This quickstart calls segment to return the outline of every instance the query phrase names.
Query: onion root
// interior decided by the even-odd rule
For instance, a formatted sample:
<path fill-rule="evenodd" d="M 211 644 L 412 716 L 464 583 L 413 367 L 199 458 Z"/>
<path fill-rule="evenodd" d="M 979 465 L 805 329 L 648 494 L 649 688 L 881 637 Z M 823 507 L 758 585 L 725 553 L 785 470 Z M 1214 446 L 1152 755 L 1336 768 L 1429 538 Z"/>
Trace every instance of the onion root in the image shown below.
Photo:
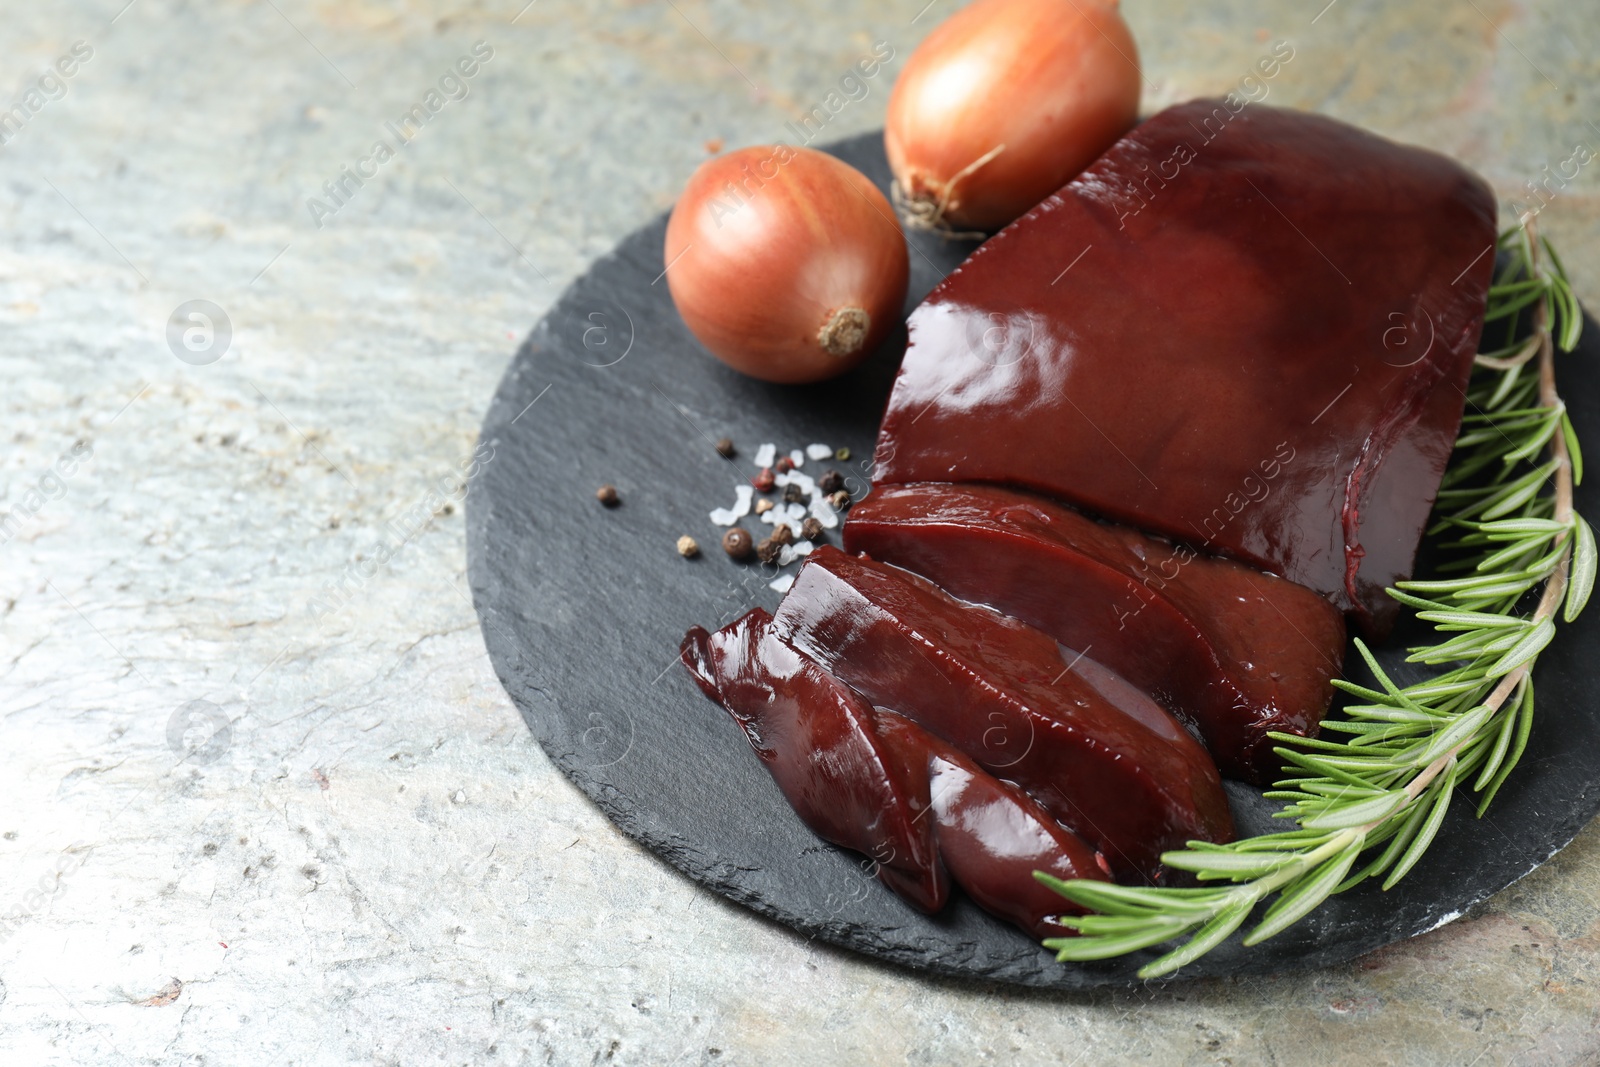
<path fill-rule="evenodd" d="M 834 312 L 818 333 L 818 342 L 829 355 L 841 358 L 852 356 L 860 351 L 871 328 L 871 316 L 866 310 L 856 307 L 845 307 Z"/>
<path fill-rule="evenodd" d="M 977 231 L 957 231 L 944 219 L 951 199 L 958 184 L 1002 153 L 1006 148 L 1005 144 L 999 144 L 962 169 L 939 187 L 936 196 L 933 188 L 912 191 L 904 188 L 897 177 L 891 184 L 891 197 L 907 229 L 938 231 L 948 237 L 969 238 L 981 238 L 988 235 Z"/>

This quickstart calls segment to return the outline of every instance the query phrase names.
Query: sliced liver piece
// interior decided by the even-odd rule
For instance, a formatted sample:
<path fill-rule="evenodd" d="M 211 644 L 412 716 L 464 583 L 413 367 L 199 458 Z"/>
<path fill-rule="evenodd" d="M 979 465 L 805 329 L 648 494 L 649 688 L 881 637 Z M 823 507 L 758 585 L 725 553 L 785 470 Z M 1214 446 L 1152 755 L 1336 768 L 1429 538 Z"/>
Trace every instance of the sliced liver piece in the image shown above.
<path fill-rule="evenodd" d="M 759 608 L 714 634 L 692 629 L 683 645 L 683 660 L 706 693 L 729 711 L 802 820 L 822 838 L 871 857 L 881 880 L 922 911 L 937 911 L 946 901 L 951 878 L 984 909 L 1042 938 L 1070 932 L 1048 920 L 1057 914 L 1081 912 L 1032 878 L 1038 869 L 1062 878 L 1109 879 L 1104 859 L 1016 786 L 998 780 L 946 742 L 892 711 L 874 709 L 804 654 L 770 636 L 768 614 Z"/>
<path fill-rule="evenodd" d="M 758 608 L 713 634 L 697 626 L 689 631 L 681 647 L 681 659 L 706 694 L 729 711 L 801 820 L 823 839 L 871 858 L 878 878 L 921 911 L 934 912 L 945 906 L 949 878 L 937 855 L 926 768 L 885 749 L 874 734 L 873 708 L 812 661 L 770 634 L 768 613 Z"/>
<path fill-rule="evenodd" d="M 844 529 L 844 546 L 924 576 L 957 597 L 992 607 L 1031 625 L 1111 668 L 1197 729 L 1224 774 L 1260 784 L 1280 775 L 1282 760 L 1273 753 L 1268 731 L 1314 735 L 1328 706 L 1345 650 L 1343 619 L 1330 604 L 1302 586 L 1123 527 L 1102 523 L 1034 494 L 991 486 L 920 483 L 878 487 L 852 509 Z"/>
<path fill-rule="evenodd" d="M 1062 879 L 1109 880 L 1103 858 L 1016 786 L 999 780 L 953 746 L 896 713 L 880 710 L 876 718 L 878 737 L 906 763 L 926 765 L 940 855 L 952 879 L 985 910 L 1040 938 L 1070 936 L 1073 932 L 1048 920 L 1059 914 L 1082 914 L 1081 910 L 1038 882 L 1032 875 L 1038 869 Z"/>
<path fill-rule="evenodd" d="M 1209 755 L 1170 714 L 1108 670 L 1062 649 L 1054 639 L 1019 621 L 958 600 L 909 572 L 823 546 L 811 554 L 773 618 L 772 632 L 811 657 L 874 704 L 897 711 L 959 748 L 992 774 L 1018 784 L 1064 824 L 1103 852 L 1118 879 L 1155 880 L 1161 853 L 1196 839 L 1225 842 L 1234 832 L 1217 770 Z"/>

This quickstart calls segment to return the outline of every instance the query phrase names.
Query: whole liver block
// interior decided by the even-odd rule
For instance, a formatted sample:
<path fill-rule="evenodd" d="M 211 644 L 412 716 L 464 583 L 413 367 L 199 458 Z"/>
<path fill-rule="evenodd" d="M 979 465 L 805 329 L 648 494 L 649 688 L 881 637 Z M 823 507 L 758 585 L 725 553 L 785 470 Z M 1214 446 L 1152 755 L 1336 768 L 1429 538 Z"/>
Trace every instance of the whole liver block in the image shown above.
<path fill-rule="evenodd" d="M 875 481 L 999 482 L 1040 491 L 1110 518 L 1254 564 L 1321 592 L 1371 636 L 1386 634 L 1397 608 L 1382 590 L 1408 574 L 1458 428 L 1493 265 L 1495 206 L 1489 187 L 1476 175 L 1438 153 L 1400 145 L 1326 117 L 1251 105 L 1235 113 L 1222 101 L 1200 100 L 1168 109 L 1137 127 L 1076 179 L 988 242 L 931 293 L 910 319 L 910 343 L 879 433 Z"/>

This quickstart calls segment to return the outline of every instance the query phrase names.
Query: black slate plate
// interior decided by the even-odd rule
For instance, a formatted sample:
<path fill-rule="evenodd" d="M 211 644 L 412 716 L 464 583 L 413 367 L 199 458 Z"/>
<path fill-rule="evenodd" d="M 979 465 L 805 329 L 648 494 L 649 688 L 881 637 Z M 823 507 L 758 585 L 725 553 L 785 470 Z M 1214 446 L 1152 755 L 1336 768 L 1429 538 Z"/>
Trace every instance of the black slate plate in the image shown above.
<path fill-rule="evenodd" d="M 819 842 L 794 816 L 728 716 L 699 693 L 675 658 L 680 639 L 690 625 L 718 626 L 758 603 L 772 609 L 779 598 L 760 567 L 734 565 L 720 551 L 707 511 L 731 503 L 757 443 L 847 445 L 854 456 L 845 466 L 859 488 L 903 337 L 844 379 L 816 387 L 775 387 L 741 377 L 708 356 L 679 321 L 661 275 L 664 217 L 634 233 L 569 288 L 516 354 L 485 417 L 481 442 L 493 448 L 467 499 L 469 575 L 489 652 L 499 677 L 547 754 L 623 831 L 705 886 L 805 934 L 923 971 L 1036 986 L 1078 988 L 1127 983 L 1150 953 L 1095 965 L 1063 965 L 1018 931 L 959 898 L 937 918 L 917 914 L 864 873 L 860 859 Z M 1485 819 L 1474 820 L 1467 802 L 1454 804 L 1435 844 L 1408 878 L 1387 894 L 1371 882 L 1334 899 L 1288 932 L 1251 950 L 1231 942 L 1182 972 L 1186 976 L 1252 973 L 1332 964 L 1441 925 L 1538 866 L 1567 843 L 1600 807 L 1600 733 L 1595 672 L 1580 651 L 1600 643 L 1600 608 L 1560 635 L 1538 664 L 1539 717 L 1524 758 Z M 1562 361 L 1563 392 L 1581 435 L 1600 442 L 1596 328 L 1590 323 L 1583 349 Z M 914 236 L 909 309 L 975 245 Z M 830 148 L 886 188 L 889 177 L 879 135 L 866 135 Z M 1274 807 L 1249 788 L 1229 784 L 1241 834 L 1283 827 L 1267 819 Z M 1399 680 L 1422 675 L 1401 663 L 1402 633 L 1380 658 Z M 617 485 L 624 503 L 613 511 L 598 506 L 593 493 L 603 482 Z M 673 547 L 684 532 L 701 541 L 704 557 L 686 562 Z M 726 434 L 744 450 L 735 465 L 717 456 L 711 443 Z M 1599 515 L 1593 480 L 1578 504 Z"/>

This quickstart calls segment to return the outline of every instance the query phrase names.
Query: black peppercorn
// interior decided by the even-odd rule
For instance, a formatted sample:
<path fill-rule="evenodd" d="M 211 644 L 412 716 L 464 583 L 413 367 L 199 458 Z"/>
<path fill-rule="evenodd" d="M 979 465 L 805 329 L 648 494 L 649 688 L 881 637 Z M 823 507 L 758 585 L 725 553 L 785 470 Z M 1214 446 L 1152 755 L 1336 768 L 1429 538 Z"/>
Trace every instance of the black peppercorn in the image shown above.
<path fill-rule="evenodd" d="M 736 451 L 733 441 L 729 438 L 723 437 L 716 442 L 715 447 L 717 452 L 725 458 L 732 458 L 736 455 Z"/>
<path fill-rule="evenodd" d="M 756 550 L 758 558 L 764 563 L 772 563 L 777 560 L 782 546 L 774 542 L 771 537 L 760 542 Z"/>
<path fill-rule="evenodd" d="M 784 488 L 783 499 L 785 503 L 791 503 L 804 504 L 808 502 L 808 495 L 797 485 L 791 483 Z"/>
<path fill-rule="evenodd" d="M 617 489 L 609 484 L 601 486 L 596 492 L 596 497 L 600 503 L 607 507 L 613 507 L 620 503 L 620 498 Z"/>
<path fill-rule="evenodd" d="M 819 489 L 825 494 L 830 495 L 839 491 L 844 488 L 844 478 L 838 471 L 829 469 L 819 478 L 817 484 Z"/>
<path fill-rule="evenodd" d="M 815 517 L 809 517 L 802 522 L 801 535 L 805 540 L 814 541 L 821 539 L 824 535 L 824 528 L 820 520 Z"/>
<path fill-rule="evenodd" d="M 776 544 L 780 546 L 789 545 L 793 543 L 795 539 L 792 530 L 785 524 L 777 524 L 769 539 Z"/>
<path fill-rule="evenodd" d="M 730 528 L 723 536 L 721 542 L 723 549 L 730 558 L 737 560 L 747 559 L 753 549 L 753 538 L 746 530 L 738 527 Z"/>
<path fill-rule="evenodd" d="M 843 511 L 848 509 L 851 503 L 851 498 L 849 493 L 844 490 L 839 490 L 831 495 L 828 499 L 831 505 L 838 511 Z"/>

